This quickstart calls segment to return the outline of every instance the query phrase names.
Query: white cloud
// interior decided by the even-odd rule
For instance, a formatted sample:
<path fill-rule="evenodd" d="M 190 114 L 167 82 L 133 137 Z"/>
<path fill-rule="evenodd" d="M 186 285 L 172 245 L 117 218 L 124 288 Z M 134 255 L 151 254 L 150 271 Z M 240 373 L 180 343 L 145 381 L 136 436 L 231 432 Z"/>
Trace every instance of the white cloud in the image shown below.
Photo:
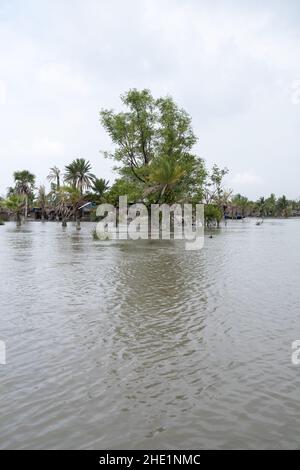
<path fill-rule="evenodd" d="M 297 80 L 293 80 L 291 86 L 291 100 L 292 104 L 297 105 L 299 105 L 300 103 L 300 79 L 295 79 Z"/>
<path fill-rule="evenodd" d="M 7 88 L 6 83 L 2 80 L 0 80 L 0 105 L 4 105 L 6 103 L 7 99 Z"/>
<path fill-rule="evenodd" d="M 239 186 L 243 186 L 243 185 L 247 186 L 252 185 L 256 185 L 262 183 L 262 178 L 254 173 L 253 171 L 246 171 L 235 174 L 231 181 L 233 185 Z"/>
<path fill-rule="evenodd" d="M 64 153 L 65 147 L 63 143 L 61 142 L 56 141 L 52 141 L 46 138 L 37 138 L 33 141 L 32 148 L 33 152 L 36 156 L 43 157 L 59 157 L 63 155 Z"/>
<path fill-rule="evenodd" d="M 300 54 L 299 8 L 297 2 L 273 0 L 244 2 L 197 0 L 133 0 L 129 2 L 89 0 L 85 2 L 64 0 L 57 2 L 28 0 L 13 7 L 14 2 L 5 2 L 0 17 L 0 103 L 10 103 L 0 115 L 1 143 L 0 155 L 6 162 L 0 181 L 0 193 L 11 183 L 11 175 L 14 170 L 26 167 L 43 179 L 51 166 L 56 163 L 62 167 L 75 157 L 82 156 L 90 160 L 97 175 L 112 180 L 112 161 L 102 159 L 98 151 L 108 149 L 111 141 L 99 124 L 99 111 L 101 107 L 120 109 L 119 95 L 132 87 L 150 88 L 156 97 L 169 94 L 191 114 L 194 129 L 199 138 L 196 150 L 210 165 L 215 162 L 230 169 L 231 184 L 234 191 L 243 190 L 251 199 L 272 191 L 279 194 L 285 192 L 290 197 L 298 197 L 298 187 L 300 134 L 299 130 L 300 108 L 298 104 L 298 85 L 294 80 L 300 77 L 300 65 L 296 59 Z M 259 176 L 268 174 L 268 178 L 262 182 Z M 18 148 L 11 144 L 14 140 L 19 143 Z"/>
<path fill-rule="evenodd" d="M 38 83 L 47 89 L 51 94 L 55 93 L 72 94 L 78 94 L 82 96 L 86 96 L 89 88 L 87 82 L 79 73 L 74 70 L 68 65 L 60 63 L 49 63 L 42 66 L 37 72 L 37 79 Z"/>

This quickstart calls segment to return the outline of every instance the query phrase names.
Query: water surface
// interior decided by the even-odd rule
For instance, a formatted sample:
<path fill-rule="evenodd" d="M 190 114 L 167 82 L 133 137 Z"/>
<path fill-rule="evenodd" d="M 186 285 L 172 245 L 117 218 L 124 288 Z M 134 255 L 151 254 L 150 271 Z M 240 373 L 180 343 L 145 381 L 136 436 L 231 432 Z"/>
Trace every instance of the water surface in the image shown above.
<path fill-rule="evenodd" d="M 204 250 L 188 252 L 181 241 L 96 242 L 91 238 L 92 224 L 86 223 L 79 234 L 71 223 L 65 231 L 58 223 L 31 222 L 17 230 L 12 222 L 0 228 L 0 339 L 7 343 L 7 365 L 0 365 L 0 447 L 20 449 L 189 448 L 297 448 L 299 444 L 300 414 L 300 368 L 291 364 L 291 342 L 300 338 L 300 220 L 268 220 L 259 228 L 251 221 L 231 222 L 211 239 L 206 238 Z"/>

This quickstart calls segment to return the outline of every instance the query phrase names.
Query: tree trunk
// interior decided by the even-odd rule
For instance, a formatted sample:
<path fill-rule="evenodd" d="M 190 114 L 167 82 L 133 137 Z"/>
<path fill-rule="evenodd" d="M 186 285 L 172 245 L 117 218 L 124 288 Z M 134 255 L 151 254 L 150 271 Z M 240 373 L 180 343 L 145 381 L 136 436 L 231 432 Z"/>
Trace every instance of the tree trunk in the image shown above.
<path fill-rule="evenodd" d="M 65 217 L 62 217 L 62 227 L 67 227 L 67 222 Z"/>
<path fill-rule="evenodd" d="M 21 215 L 22 214 L 18 213 L 16 215 L 16 221 L 17 227 L 20 227 L 21 225 Z"/>
<path fill-rule="evenodd" d="M 26 193 L 25 198 L 25 220 L 27 220 L 28 214 L 28 196 Z"/>
<path fill-rule="evenodd" d="M 80 216 L 79 211 L 76 211 L 76 230 L 81 230 L 80 220 Z"/>
<path fill-rule="evenodd" d="M 158 204 L 163 196 L 166 190 L 168 185 L 167 184 L 163 186 L 162 191 L 161 191 L 157 201 L 156 200 L 156 204 Z"/>

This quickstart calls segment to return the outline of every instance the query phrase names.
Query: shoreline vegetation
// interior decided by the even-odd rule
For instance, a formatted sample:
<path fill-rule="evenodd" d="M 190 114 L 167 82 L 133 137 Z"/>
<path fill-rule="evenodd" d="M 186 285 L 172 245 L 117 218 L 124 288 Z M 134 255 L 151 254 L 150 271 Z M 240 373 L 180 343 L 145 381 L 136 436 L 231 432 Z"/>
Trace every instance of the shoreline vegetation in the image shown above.
<path fill-rule="evenodd" d="M 16 171 L 13 175 L 13 185 L 7 189 L 6 197 L 0 199 L 0 225 L 4 225 L 4 221 L 14 219 L 19 227 L 25 220 L 60 221 L 64 228 L 69 221 L 74 221 L 78 231 L 81 221 L 96 221 L 96 208 L 99 204 L 108 203 L 118 207 L 119 196 L 127 196 L 128 204 L 140 202 L 149 207 L 153 204 L 189 204 L 204 203 L 205 226 L 219 228 L 222 222 L 228 219 L 242 219 L 249 217 L 265 218 L 270 217 L 286 218 L 300 216 L 300 202 L 287 199 L 285 195 L 277 198 L 275 194 L 252 201 L 240 194 L 234 194 L 233 190 L 225 187 L 224 180 L 229 171 L 214 164 L 209 171 L 204 160 L 194 153 L 193 149 L 198 139 L 191 126 L 191 118 L 186 111 L 179 107 L 170 96 L 155 99 L 149 90 L 140 90 L 132 89 L 120 97 L 125 111 L 117 113 L 112 110 L 101 110 L 100 115 L 101 124 L 110 137 L 114 148 L 113 152 L 103 152 L 105 158 L 111 158 L 115 164 L 114 169 L 118 176 L 112 184 L 93 173 L 90 162 L 83 158 L 76 158 L 62 170 L 55 166 L 50 169 L 47 177 L 50 186 L 47 190 L 44 185 L 36 187 L 36 176 L 28 170 Z"/>

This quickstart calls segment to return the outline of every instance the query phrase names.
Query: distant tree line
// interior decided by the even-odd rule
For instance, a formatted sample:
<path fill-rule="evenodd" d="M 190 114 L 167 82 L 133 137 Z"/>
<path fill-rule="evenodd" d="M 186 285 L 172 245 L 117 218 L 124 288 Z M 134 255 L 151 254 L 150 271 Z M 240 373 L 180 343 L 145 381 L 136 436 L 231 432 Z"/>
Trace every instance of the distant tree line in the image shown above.
<path fill-rule="evenodd" d="M 229 209 L 229 213 L 234 218 L 237 214 L 243 217 L 249 216 L 268 217 L 289 217 L 293 215 L 300 215 L 300 201 L 288 200 L 285 195 L 278 198 L 273 194 L 266 198 L 261 196 L 257 201 L 250 201 L 247 197 L 237 194 L 231 198 Z"/>

